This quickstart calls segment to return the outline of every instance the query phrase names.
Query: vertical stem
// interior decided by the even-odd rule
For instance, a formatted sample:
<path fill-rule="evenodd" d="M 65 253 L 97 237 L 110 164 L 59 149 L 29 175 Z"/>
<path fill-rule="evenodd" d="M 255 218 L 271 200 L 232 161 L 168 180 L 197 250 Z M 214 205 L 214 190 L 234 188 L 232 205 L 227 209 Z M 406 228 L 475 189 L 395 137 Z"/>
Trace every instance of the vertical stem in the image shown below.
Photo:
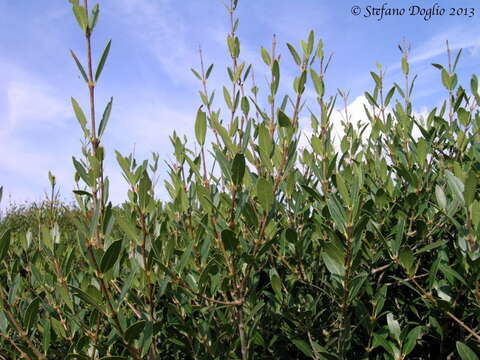
<path fill-rule="evenodd" d="M 94 157 L 96 157 L 100 142 L 96 132 L 95 101 L 95 83 L 93 75 L 93 68 L 92 53 L 91 38 L 92 32 L 88 25 L 85 32 L 87 53 L 88 70 L 88 81 L 89 97 L 90 109 L 91 131 L 91 137 L 90 141 L 92 146 L 92 152 Z M 99 177 L 100 181 L 98 183 L 98 177 L 95 181 L 92 191 L 93 205 L 94 209 L 100 206 L 100 219 L 103 220 L 104 214 L 104 193 L 103 160 L 100 161 Z M 96 240 L 96 246 L 100 248 L 102 247 L 102 239 L 97 224 L 97 230 L 95 234 Z M 88 18 L 88 0 L 84 0 L 84 4 L 87 20 Z M 98 197 L 100 191 L 100 200 Z"/>
<path fill-rule="evenodd" d="M 138 206 L 137 210 L 139 211 L 140 215 L 140 224 L 143 234 L 143 238 L 141 244 L 142 254 L 144 265 L 145 272 L 148 291 L 147 301 L 149 306 L 149 312 L 150 320 L 153 324 L 155 321 L 155 312 L 154 291 L 154 284 L 151 277 L 151 273 L 150 266 L 148 263 L 148 256 L 146 252 L 146 240 L 149 234 L 146 224 L 146 219 L 144 211 Z M 152 343 L 150 347 L 151 353 L 154 358 L 157 356 L 156 343 L 156 334 L 153 338 Z"/>
<path fill-rule="evenodd" d="M 452 102 L 453 97 L 452 90 L 449 90 L 449 124 L 451 125 L 453 122 L 454 113 L 453 108 L 453 100 Z M 452 68 L 451 53 L 451 49 L 450 49 L 448 40 L 446 41 L 448 60 L 448 69 L 449 75 L 451 75 L 453 70 Z"/>
<path fill-rule="evenodd" d="M 112 296 L 106 282 L 104 281 L 102 272 L 94 254 L 92 244 L 89 243 L 87 249 L 88 254 L 90 257 L 95 269 L 96 277 L 99 283 L 101 291 L 106 301 L 107 306 L 114 325 L 120 336 L 125 345 L 132 356 L 136 360 L 140 360 L 139 350 L 134 346 L 129 344 L 125 337 L 125 333 L 123 329 L 112 301 Z"/>
<path fill-rule="evenodd" d="M 230 36 L 234 39 L 235 39 L 235 30 L 234 23 L 235 25 L 234 11 L 235 11 L 234 7 L 233 0 L 231 0 L 231 4 L 229 12 L 230 14 L 230 18 L 231 32 Z M 236 81 L 233 81 L 232 88 L 232 94 L 231 98 L 234 105 L 235 104 L 236 94 Z M 233 68 L 233 72 L 235 75 L 238 67 L 237 58 L 234 56 L 232 56 Z M 233 106 L 231 113 L 231 121 L 233 122 L 235 116 L 235 112 L 236 108 L 234 107 Z"/>
<path fill-rule="evenodd" d="M 239 332 L 241 347 L 242 360 L 248 360 L 248 345 L 246 341 L 244 324 L 243 313 L 243 301 L 242 304 L 237 306 L 237 315 Z"/>
<path fill-rule="evenodd" d="M 342 360 L 345 356 L 345 347 L 348 333 L 349 329 L 348 321 L 349 315 L 349 299 L 350 281 L 350 277 L 352 261 L 352 253 L 351 253 L 353 233 L 352 215 L 352 211 L 350 207 L 346 210 L 348 210 L 348 222 L 346 232 L 346 242 L 347 242 L 345 258 L 345 271 L 343 291 L 342 307 L 341 320 L 341 335 L 339 339 L 339 350 Z"/>
<path fill-rule="evenodd" d="M 208 100 L 210 99 L 208 94 L 206 73 L 204 65 L 202 49 L 200 48 L 199 47 L 199 52 L 201 71 L 202 78 L 201 82 L 205 97 L 206 97 L 208 102 L 207 105 L 208 115 L 210 119 L 210 121 L 213 117 L 213 113 L 212 111 L 210 102 Z M 218 133 L 215 127 L 213 127 L 213 131 L 216 139 L 217 145 L 218 143 L 220 147 L 220 141 L 218 135 Z"/>
<path fill-rule="evenodd" d="M 273 138 L 275 130 L 276 125 L 275 120 L 275 94 L 272 93 L 271 102 L 271 115 L 270 132 L 270 136 Z M 271 68 L 272 68 L 274 63 L 276 59 L 276 46 L 277 42 L 276 40 L 276 36 L 274 33 L 272 41 L 272 59 Z M 270 72 L 272 72 L 271 77 L 271 82 L 272 84 L 274 80 L 273 75 L 273 71 Z"/>
<path fill-rule="evenodd" d="M 225 251 L 222 243 L 220 240 L 221 248 L 225 253 L 225 257 L 229 266 L 232 279 L 232 284 L 234 287 L 231 292 L 239 303 L 235 308 L 234 314 L 236 313 L 238 325 L 237 325 L 240 338 L 241 352 L 242 360 L 248 360 L 248 346 L 245 334 L 245 326 L 243 317 L 244 295 L 243 297 L 244 289 L 242 286 L 242 280 L 238 278 L 236 270 L 233 256 L 228 256 Z M 236 226 L 235 221 L 235 214 L 237 190 L 236 185 L 232 185 L 232 204 L 230 224 L 230 229 L 234 230 Z M 231 30 L 230 36 L 234 40 L 236 35 L 235 16 L 235 4 L 234 0 L 231 0 L 229 10 Z M 231 96 L 233 104 L 235 104 L 237 90 L 237 80 L 234 79 L 232 86 L 232 96 Z M 238 67 L 238 62 L 237 57 L 232 55 L 233 69 L 233 73 L 236 74 Z M 235 118 L 236 109 L 235 105 L 231 110 L 231 122 L 233 122 Z"/>

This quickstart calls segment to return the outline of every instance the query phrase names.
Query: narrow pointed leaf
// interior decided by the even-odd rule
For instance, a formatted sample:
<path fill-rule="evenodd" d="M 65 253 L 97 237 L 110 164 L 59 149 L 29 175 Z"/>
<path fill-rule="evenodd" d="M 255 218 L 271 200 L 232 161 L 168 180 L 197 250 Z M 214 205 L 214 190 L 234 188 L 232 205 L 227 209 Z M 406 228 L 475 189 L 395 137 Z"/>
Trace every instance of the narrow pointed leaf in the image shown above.
<path fill-rule="evenodd" d="M 101 261 L 100 268 L 103 273 L 104 273 L 111 269 L 115 264 L 119 258 L 119 255 L 122 249 L 122 240 L 117 240 L 111 244 L 103 256 Z"/>
<path fill-rule="evenodd" d="M 96 71 L 95 76 L 95 81 L 98 81 L 104 66 L 109 53 L 111 44 L 111 40 L 109 40 L 103 52 Z"/>
<path fill-rule="evenodd" d="M 86 117 L 83 111 L 77 101 L 76 101 L 72 96 L 71 101 L 76 117 L 82 128 L 83 129 L 87 128 L 86 127 L 87 122 Z"/>
<path fill-rule="evenodd" d="M 26 310 L 23 323 L 26 330 L 28 331 L 31 327 L 35 325 L 38 314 L 39 307 L 41 300 L 38 296 L 30 303 Z"/>
<path fill-rule="evenodd" d="M 456 347 L 459 355 L 460 355 L 461 360 L 476 360 L 480 359 L 478 357 L 472 349 L 463 343 L 459 341 L 456 342 Z"/>
<path fill-rule="evenodd" d="M 6 256 L 10 245 L 10 230 L 6 230 L 2 235 L 0 238 L 0 262 L 5 259 Z"/>
<path fill-rule="evenodd" d="M 113 97 L 112 97 L 107 105 L 105 109 L 99 126 L 98 133 L 98 137 L 102 137 L 103 134 L 107 125 L 111 112 L 113 100 Z"/>
<path fill-rule="evenodd" d="M 86 73 L 83 67 L 78 58 L 73 51 L 74 50 L 70 50 L 71 55 L 73 58 L 83 78 L 86 83 L 88 83 L 88 78 Z"/>
<path fill-rule="evenodd" d="M 206 120 L 206 113 L 199 108 L 197 112 L 197 114 L 195 124 L 195 135 L 198 143 L 202 146 L 203 146 L 205 142 L 206 132 L 207 121 Z"/>
<path fill-rule="evenodd" d="M 289 118 L 283 111 L 279 110 L 278 111 L 278 122 L 281 128 L 282 127 L 291 127 L 291 122 Z"/>
<path fill-rule="evenodd" d="M 237 153 L 235 157 L 232 164 L 232 179 L 233 183 L 237 186 L 241 185 L 244 177 L 245 171 L 245 157 L 242 153 Z"/>

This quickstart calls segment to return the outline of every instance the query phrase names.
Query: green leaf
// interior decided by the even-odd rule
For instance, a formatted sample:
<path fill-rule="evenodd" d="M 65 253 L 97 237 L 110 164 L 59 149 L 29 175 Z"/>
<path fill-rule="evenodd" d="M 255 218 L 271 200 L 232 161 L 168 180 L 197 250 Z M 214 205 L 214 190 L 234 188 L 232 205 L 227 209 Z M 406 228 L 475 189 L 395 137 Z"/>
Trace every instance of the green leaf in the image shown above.
<path fill-rule="evenodd" d="M 43 325 L 43 331 L 42 336 L 43 340 L 42 342 L 44 354 L 47 354 L 50 346 L 51 340 L 51 324 L 50 320 L 46 320 Z"/>
<path fill-rule="evenodd" d="M 233 108 L 233 103 L 229 92 L 228 91 L 228 90 L 224 85 L 223 89 L 223 93 L 225 102 L 230 110 L 234 109 Z"/>
<path fill-rule="evenodd" d="M 346 232 L 346 216 L 344 208 L 340 204 L 335 196 L 332 195 L 332 196 L 327 199 L 327 206 L 330 213 L 336 225 L 341 232 L 344 233 Z"/>
<path fill-rule="evenodd" d="M 76 18 L 79 25 L 84 32 L 86 31 L 87 23 L 87 15 L 84 7 L 79 5 L 78 3 L 72 3 L 72 7 L 75 17 Z"/>
<path fill-rule="evenodd" d="M 153 335 L 153 326 L 152 322 L 147 322 L 147 323 L 143 331 L 142 342 L 141 346 L 142 352 L 141 356 L 144 358 L 148 352 L 152 343 Z"/>
<path fill-rule="evenodd" d="M 463 126 L 467 127 L 470 121 L 470 114 L 467 110 L 462 107 L 460 107 L 457 112 L 458 118 L 460 122 Z"/>
<path fill-rule="evenodd" d="M 263 60 L 267 66 L 270 66 L 271 64 L 271 59 L 269 54 L 267 50 L 263 47 L 261 47 L 261 55 Z"/>
<path fill-rule="evenodd" d="M 476 94 L 478 91 L 478 79 L 476 75 L 472 75 L 470 85 L 471 85 L 471 89 L 472 93 Z"/>
<path fill-rule="evenodd" d="M 419 140 L 417 144 L 417 156 L 418 162 L 422 165 L 424 164 L 426 159 L 427 153 L 427 143 L 424 138 L 420 139 Z"/>
<path fill-rule="evenodd" d="M 280 77 L 280 71 L 279 64 L 277 60 L 274 60 L 274 61 L 272 65 L 272 78 L 271 91 L 272 95 L 275 95 L 277 93 L 279 85 Z"/>
<path fill-rule="evenodd" d="M 132 239 L 136 244 L 139 240 L 139 235 L 137 229 L 134 224 L 133 224 L 124 216 L 119 216 L 115 219 L 118 224 L 121 230 L 125 232 L 126 236 L 127 234 L 131 241 Z"/>
<path fill-rule="evenodd" d="M 291 228 L 289 228 L 285 230 L 285 236 L 286 240 L 290 242 L 291 243 L 295 244 L 297 242 L 298 238 L 297 234 L 295 229 Z"/>
<path fill-rule="evenodd" d="M 408 61 L 406 57 L 402 57 L 401 65 L 402 71 L 404 75 L 408 75 L 409 71 L 409 66 Z"/>
<path fill-rule="evenodd" d="M 98 133 L 98 137 L 102 137 L 103 134 L 107 125 L 111 112 L 113 100 L 113 97 L 111 97 L 111 98 L 105 109 L 99 126 Z"/>
<path fill-rule="evenodd" d="M 372 347 L 374 348 L 380 346 L 382 346 L 388 353 L 393 355 L 396 349 L 398 353 L 398 350 L 392 342 L 387 340 L 384 336 L 377 333 L 373 333 L 373 342 Z M 394 357 L 394 359 L 398 358 L 399 357 Z M 399 353 L 395 355 L 400 355 Z"/>
<path fill-rule="evenodd" d="M 146 320 L 141 320 L 131 325 L 125 332 L 125 340 L 130 344 L 139 337 L 144 328 L 146 324 Z"/>
<path fill-rule="evenodd" d="M 445 172 L 447 180 L 449 187 L 453 194 L 455 199 L 456 199 L 462 204 L 464 204 L 464 199 L 463 194 L 464 190 L 464 186 L 460 179 L 459 179 L 448 170 L 445 170 Z"/>
<path fill-rule="evenodd" d="M 436 185 L 435 188 L 435 193 L 437 201 L 437 203 L 442 210 L 446 210 L 447 206 L 447 200 L 445 194 L 443 190 L 440 186 Z"/>
<path fill-rule="evenodd" d="M 408 275 L 412 276 L 415 270 L 415 259 L 412 252 L 409 248 L 402 248 L 399 255 L 399 262 L 405 269 Z"/>
<path fill-rule="evenodd" d="M 302 95 L 305 89 L 305 85 L 307 80 L 307 72 L 308 71 L 304 70 L 299 78 L 298 82 L 297 93 Z"/>
<path fill-rule="evenodd" d="M 444 69 L 442 69 L 441 72 L 441 76 L 443 85 L 444 85 L 447 90 L 451 90 L 452 88 L 452 80 L 450 74 Z"/>
<path fill-rule="evenodd" d="M 193 245 L 195 244 L 191 240 L 189 244 L 183 253 L 175 269 L 178 274 L 182 274 L 181 273 L 186 265 L 187 265 L 188 261 L 192 259 L 191 253 L 192 255 Z"/>
<path fill-rule="evenodd" d="M 388 106 L 389 103 L 394 94 L 395 90 L 395 86 L 393 86 L 389 91 L 386 96 L 385 99 L 385 106 Z"/>
<path fill-rule="evenodd" d="M 212 70 L 213 70 L 214 64 L 211 64 L 208 68 L 205 75 L 205 78 L 208 79 L 210 75 Z"/>
<path fill-rule="evenodd" d="M 474 201 L 476 192 L 477 182 L 477 178 L 475 172 L 472 170 L 470 170 L 466 179 L 465 183 L 463 197 L 464 195 L 465 205 L 468 207 Z"/>
<path fill-rule="evenodd" d="M 222 241 L 224 246 L 227 251 L 234 251 L 236 248 L 239 242 L 235 234 L 232 230 L 228 229 L 226 229 L 222 231 L 221 235 Z"/>
<path fill-rule="evenodd" d="M 351 200 L 349 193 L 344 180 L 341 174 L 339 172 L 335 177 L 338 190 L 342 197 L 344 201 L 348 204 L 350 204 Z"/>
<path fill-rule="evenodd" d="M 383 309 L 385 302 L 387 298 L 387 293 L 388 289 L 386 285 L 383 285 L 378 291 L 375 297 L 374 303 L 375 315 L 377 317 L 378 317 Z"/>
<path fill-rule="evenodd" d="M 340 281 L 343 277 L 345 273 L 344 258 L 344 251 L 341 244 L 329 243 L 324 248 L 321 254 L 324 262 L 327 268 L 332 275 L 334 275 L 334 279 Z"/>
<path fill-rule="evenodd" d="M 478 356 L 475 353 L 471 348 L 461 342 L 457 341 L 456 343 L 456 347 L 459 354 L 462 360 L 479 360 Z"/>
<path fill-rule="evenodd" d="M 79 288 L 73 286 L 69 286 L 70 290 L 71 290 L 72 294 L 79 298 L 84 302 L 88 304 L 93 306 L 96 309 L 102 313 L 105 314 L 105 310 L 101 303 L 94 297 L 88 294 Z"/>
<path fill-rule="evenodd" d="M 480 203 L 478 200 L 474 200 L 470 207 L 470 217 L 471 215 L 473 225 L 477 226 L 477 228 L 480 224 Z"/>
<path fill-rule="evenodd" d="M 400 341 L 400 337 L 401 331 L 399 322 L 394 318 L 392 313 L 388 313 L 387 316 L 387 322 L 389 330 L 393 337 L 398 341 Z"/>
<path fill-rule="evenodd" d="M 233 161 L 231 170 L 232 174 L 232 180 L 235 185 L 238 186 L 242 184 L 245 172 L 245 156 L 241 153 L 237 153 Z"/>
<path fill-rule="evenodd" d="M 409 354 L 414 348 L 418 339 L 420 336 L 422 332 L 423 327 L 422 326 L 418 326 L 414 328 L 413 328 L 408 334 L 402 348 L 402 352 L 405 356 Z"/>
<path fill-rule="evenodd" d="M 314 41 L 314 32 L 312 29 L 309 33 L 307 44 L 307 52 L 308 56 L 310 55 L 313 49 Z"/>
<path fill-rule="evenodd" d="M 448 241 L 446 240 L 441 240 L 434 242 L 425 246 L 421 248 L 415 252 L 415 255 L 430 251 L 438 247 L 440 247 L 448 243 Z"/>
<path fill-rule="evenodd" d="M 11 239 L 10 233 L 11 231 L 6 229 L 0 238 L 0 262 L 4 260 L 6 257 L 10 244 L 10 237 Z"/>
<path fill-rule="evenodd" d="M 115 264 L 119 257 L 119 255 L 122 249 L 122 240 L 117 240 L 110 245 L 103 256 L 101 260 L 100 268 L 103 273 L 104 273 L 111 269 Z"/>
<path fill-rule="evenodd" d="M 301 65 L 301 59 L 294 47 L 291 44 L 287 43 L 287 46 L 291 54 L 294 59 L 295 63 L 299 66 Z"/>
<path fill-rule="evenodd" d="M 202 79 L 201 75 L 194 69 L 192 68 L 190 69 L 197 79 L 201 81 Z"/>
<path fill-rule="evenodd" d="M 41 299 L 37 297 L 30 303 L 26 310 L 23 323 L 26 330 L 28 331 L 36 324 L 37 316 L 38 318 L 39 307 Z"/>
<path fill-rule="evenodd" d="M 264 178 L 259 178 L 257 182 L 256 188 L 257 190 L 257 197 L 263 209 L 268 212 L 273 204 L 274 202 L 273 185 L 271 181 Z"/>
<path fill-rule="evenodd" d="M 371 71 L 370 73 L 375 83 L 376 87 L 380 87 L 382 83 L 380 76 L 374 72 Z"/>
<path fill-rule="evenodd" d="M 205 142 L 207 121 L 205 112 L 201 110 L 201 106 L 197 112 L 197 114 L 195 124 L 195 135 L 198 143 L 202 146 L 203 146 Z"/>
<path fill-rule="evenodd" d="M 316 70 L 311 69 L 310 72 L 312 80 L 314 84 L 315 89 L 317 93 L 320 97 L 324 96 L 324 83 L 322 79 L 320 77 L 315 71 Z"/>
<path fill-rule="evenodd" d="M 73 51 L 74 50 L 70 50 L 71 55 L 73 58 L 83 78 L 86 83 L 88 83 L 88 78 L 86 73 L 83 67 L 78 58 Z"/>
<path fill-rule="evenodd" d="M 293 341 L 292 339 L 292 343 L 308 357 L 311 358 L 313 358 L 313 353 L 311 348 L 309 344 L 303 340 L 299 339 L 294 339 Z"/>
<path fill-rule="evenodd" d="M 56 182 L 56 178 L 55 177 L 51 172 L 50 170 L 48 173 L 48 175 L 50 184 L 52 187 L 55 186 Z"/>
<path fill-rule="evenodd" d="M 260 124 L 258 128 L 258 142 L 260 153 L 263 153 L 264 156 L 269 157 L 272 150 L 272 139 L 268 130 L 264 124 Z"/>
<path fill-rule="evenodd" d="M 72 97 L 71 100 L 72 105 L 77 119 L 80 124 L 82 129 L 85 131 L 87 122 L 86 117 L 83 111 L 77 101 Z"/>
<path fill-rule="evenodd" d="M 282 292 L 282 282 L 276 270 L 275 269 L 271 269 L 270 272 L 270 280 L 272 288 L 277 295 L 277 296 L 281 296 Z"/>
<path fill-rule="evenodd" d="M 283 111 L 279 109 L 278 112 L 278 122 L 281 128 L 282 127 L 291 127 L 291 122 L 289 118 Z"/>
<path fill-rule="evenodd" d="M 250 105 L 247 97 L 245 96 L 243 96 L 241 100 L 241 108 L 244 114 L 245 114 L 247 118 L 249 113 L 250 107 Z"/>
<path fill-rule="evenodd" d="M 98 21 L 99 11 L 99 3 L 95 4 L 92 10 L 92 15 L 90 18 L 89 22 L 89 26 L 90 30 L 93 30 L 95 27 Z"/>
<path fill-rule="evenodd" d="M 104 66 L 110 50 L 111 42 L 113 40 L 109 40 L 103 52 L 98 65 L 97 68 L 95 75 L 95 82 L 97 82 L 100 76 Z"/>

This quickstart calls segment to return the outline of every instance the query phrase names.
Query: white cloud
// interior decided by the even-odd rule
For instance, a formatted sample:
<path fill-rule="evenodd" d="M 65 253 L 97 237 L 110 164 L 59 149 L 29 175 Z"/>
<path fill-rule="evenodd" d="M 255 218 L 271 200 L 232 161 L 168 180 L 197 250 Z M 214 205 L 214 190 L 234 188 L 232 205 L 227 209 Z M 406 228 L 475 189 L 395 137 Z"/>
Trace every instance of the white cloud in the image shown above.
<path fill-rule="evenodd" d="M 64 99 L 55 95 L 50 86 L 40 81 L 33 81 L 27 82 L 14 80 L 7 85 L 8 111 L 8 120 L 11 127 L 21 127 L 33 125 L 30 122 L 35 122 L 34 126 L 39 126 L 39 123 L 47 123 L 58 126 L 62 121 L 70 115 L 70 110 Z"/>
<path fill-rule="evenodd" d="M 357 131 L 365 125 L 368 124 L 362 136 L 363 139 L 367 139 L 370 135 L 371 130 L 370 123 L 365 112 L 365 107 L 371 112 L 371 107 L 364 95 L 360 95 L 347 106 L 347 110 L 350 122 Z M 341 140 L 345 134 L 343 122 L 345 122 L 346 117 L 345 108 L 337 108 L 332 111 L 330 121 L 332 128 L 332 134 L 334 147 L 338 152 L 340 149 L 340 144 Z M 305 126 L 301 131 L 301 135 L 299 144 L 299 148 L 310 148 L 309 141 L 313 133 L 310 127 Z M 422 123 L 428 116 L 429 112 L 427 108 L 423 107 L 422 109 L 413 112 L 413 116 Z M 412 131 L 412 135 L 415 140 L 421 137 L 421 133 L 418 127 L 414 124 Z M 306 124 L 310 120 L 303 118 L 301 123 Z M 387 114 L 392 112 L 392 110 L 389 106 L 386 110 Z"/>
<path fill-rule="evenodd" d="M 52 169 L 61 183 L 69 182 L 70 177 L 66 169 L 69 164 L 68 159 L 64 152 L 57 152 L 49 148 L 50 140 L 46 137 L 43 146 L 39 146 L 43 135 L 52 127 L 51 137 L 62 133 L 52 130 L 56 128 L 63 129 L 72 116 L 68 104 L 63 95 L 58 94 L 53 87 L 44 79 L 3 59 L 0 59 L 0 75 L 4 82 L 4 88 L 0 92 L 0 114 L 1 118 L 0 135 L 0 174 L 2 175 L 1 184 L 5 186 L 5 194 L 10 194 L 14 201 L 38 200 L 43 194 L 42 190 L 46 188 L 48 184 L 47 172 Z M 62 164 L 59 158 L 68 160 Z"/>
<path fill-rule="evenodd" d="M 178 5 L 175 1 L 167 0 L 160 0 L 156 1 L 142 0 L 133 1 L 127 0 L 120 0 L 118 3 L 121 12 L 129 27 L 133 29 L 134 34 L 153 55 L 172 82 L 176 84 L 186 81 L 190 83 L 195 82 L 193 76 L 189 71 L 190 68 L 198 63 L 198 45 L 192 44 L 189 35 L 189 31 L 191 31 L 178 11 Z"/>
<path fill-rule="evenodd" d="M 6 133 L 28 128 L 32 129 L 47 124 L 58 126 L 70 115 L 70 109 L 63 94 L 59 94 L 47 81 L 7 61 L 0 59 L 0 74 L 4 83 L 3 90 L 0 90 L 0 94 L 3 98 L 2 103 L 5 107 L 1 112 L 4 119 L 6 119 L 6 124 L 0 128 L 0 132 Z"/>
<path fill-rule="evenodd" d="M 453 53 L 452 57 L 456 55 L 456 51 L 460 49 L 468 50 L 473 55 L 479 52 L 480 46 L 480 39 L 477 34 L 474 27 L 458 27 L 449 29 L 433 36 L 419 45 L 412 48 L 409 60 L 409 64 L 421 63 L 432 59 L 440 55 L 444 54 L 446 60 L 447 50 L 446 42 L 448 39 L 450 49 Z M 399 62 L 389 67 L 390 70 L 400 70 L 400 62 Z"/>
<path fill-rule="evenodd" d="M 480 46 L 480 40 L 473 28 L 455 28 L 436 35 L 424 43 L 419 47 L 415 49 L 414 54 L 410 60 L 413 63 L 425 61 L 442 54 L 446 54 L 447 49 L 446 42 L 448 39 L 450 50 L 455 51 L 461 49 L 469 49 L 472 51 L 477 51 Z"/>

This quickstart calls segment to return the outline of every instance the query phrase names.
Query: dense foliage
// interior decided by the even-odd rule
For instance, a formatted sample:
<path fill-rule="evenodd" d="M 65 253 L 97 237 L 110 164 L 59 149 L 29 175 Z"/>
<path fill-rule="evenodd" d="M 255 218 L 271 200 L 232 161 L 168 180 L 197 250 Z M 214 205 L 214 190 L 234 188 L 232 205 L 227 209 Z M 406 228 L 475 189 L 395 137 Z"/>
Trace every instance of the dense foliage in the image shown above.
<path fill-rule="evenodd" d="M 332 134 L 332 113 L 341 100 L 348 104 L 348 94 L 341 91 L 328 97 L 325 79 L 331 57 L 325 56 L 323 44 L 311 32 L 299 49 L 288 43 L 288 48 L 299 70 L 290 95 L 280 98 L 280 58 L 274 37 L 271 50 L 261 49 L 261 55 L 271 75 L 268 89 L 262 92 L 255 84 L 252 67 L 242 62 L 235 12 L 237 1 L 233 0 L 228 10 L 232 31 L 226 36 L 231 65 L 227 70 L 231 83 L 222 90 L 224 103 L 218 105 L 207 83 L 214 67 L 203 64 L 192 73 L 199 79 L 201 103 L 195 122 L 196 145 L 192 140 L 171 135 L 176 161 L 169 166 L 169 179 L 165 185 L 172 199 L 163 203 L 155 198 L 153 182 L 159 157 L 139 163 L 132 155 L 116 155 L 129 189 L 127 202 L 115 209 L 108 200 L 109 178 L 102 172 L 105 150 L 101 143 L 113 105 L 110 100 L 97 125 L 95 107 L 95 90 L 110 49 L 109 41 L 94 72 L 90 39 L 98 18 L 98 4 L 89 13 L 87 1 L 69 0 L 87 42 L 86 67 L 72 50 L 72 55 L 90 92 L 89 116 L 73 98 L 71 103 L 84 135 L 83 159 L 73 159 L 78 188 L 74 191 L 79 207 L 62 213 L 55 197 L 55 179 L 51 174 L 52 196 L 36 214 L 0 223 L 0 359 L 97 359 L 305 359 L 478 359 L 480 348 L 480 252 L 479 248 L 480 202 L 476 189 L 480 172 L 480 126 L 478 82 L 474 75 L 468 88 L 458 84 L 456 69 L 460 54 L 453 58 L 449 48 L 447 66 L 436 65 L 447 99 L 423 118 L 412 112 L 414 79 L 409 68 L 409 46 L 401 45 L 403 85 L 386 86 L 381 65 L 372 74 L 374 90 L 365 94 L 368 103 L 363 114 L 349 114 L 345 107 L 344 134 L 336 146 Z M 306 148 L 300 148 L 300 117 L 307 116 L 312 120 Z M 315 92 L 317 104 L 304 105 L 307 88 Z M 363 123 L 353 122 L 362 115 Z"/>

